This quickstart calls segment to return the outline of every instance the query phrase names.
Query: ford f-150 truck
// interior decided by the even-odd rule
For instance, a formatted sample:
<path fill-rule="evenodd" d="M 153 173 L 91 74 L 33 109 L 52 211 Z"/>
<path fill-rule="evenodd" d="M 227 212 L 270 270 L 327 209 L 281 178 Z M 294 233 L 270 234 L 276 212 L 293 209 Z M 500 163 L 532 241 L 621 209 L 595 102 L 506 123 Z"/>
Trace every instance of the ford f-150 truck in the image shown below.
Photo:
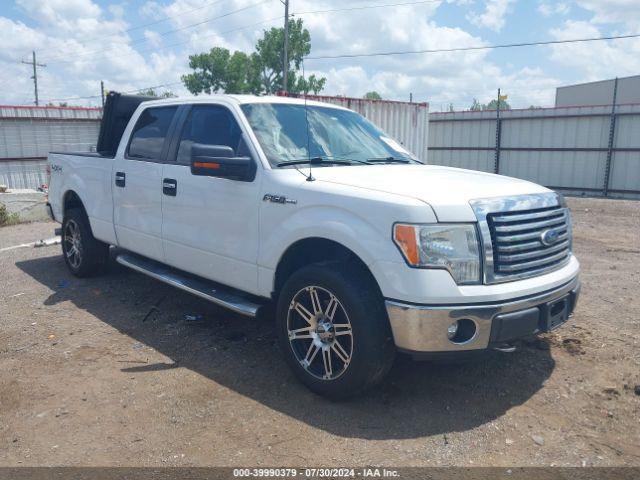
<path fill-rule="evenodd" d="M 397 351 L 419 356 L 510 348 L 512 340 L 552 330 L 564 323 L 575 308 L 579 291 L 579 264 L 572 252 L 571 216 L 561 195 L 530 182 L 487 173 L 427 165 L 355 111 L 304 99 L 231 95 L 161 100 L 111 93 L 106 102 L 96 153 L 50 153 L 50 215 L 62 225 L 62 251 L 69 270 L 79 278 L 103 272 L 111 251 L 118 263 L 250 317 L 269 304 L 275 304 L 276 327 L 281 349 L 294 374 L 313 391 L 334 398 L 356 395 L 379 382 L 388 371 Z"/>

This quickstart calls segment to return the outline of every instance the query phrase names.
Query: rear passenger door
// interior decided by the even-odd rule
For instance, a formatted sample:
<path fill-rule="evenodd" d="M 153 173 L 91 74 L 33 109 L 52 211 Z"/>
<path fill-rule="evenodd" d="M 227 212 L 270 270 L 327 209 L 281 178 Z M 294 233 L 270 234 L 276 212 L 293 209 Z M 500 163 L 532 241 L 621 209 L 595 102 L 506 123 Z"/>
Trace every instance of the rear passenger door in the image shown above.
<path fill-rule="evenodd" d="M 113 178 L 114 206 L 114 225 L 119 246 L 134 252 L 159 261 L 164 261 L 164 253 L 162 241 L 162 172 L 171 133 L 179 106 L 160 106 L 145 109 L 139 116 L 131 133 L 128 145 L 122 155 L 118 155 L 114 164 Z"/>
<path fill-rule="evenodd" d="M 257 269 L 259 190 L 260 168 L 253 181 L 245 181 L 214 177 L 193 175 L 191 171 L 191 148 L 194 144 L 223 146 L 230 147 L 236 156 L 247 156 L 257 158 L 244 139 L 243 131 L 232 110 L 223 105 L 207 104 L 195 104 L 187 108 L 181 117 L 167 161 L 164 165 L 164 182 L 176 187 L 163 195 L 163 233 L 166 263 L 195 274 L 246 291 L 255 292 L 257 288 Z"/>

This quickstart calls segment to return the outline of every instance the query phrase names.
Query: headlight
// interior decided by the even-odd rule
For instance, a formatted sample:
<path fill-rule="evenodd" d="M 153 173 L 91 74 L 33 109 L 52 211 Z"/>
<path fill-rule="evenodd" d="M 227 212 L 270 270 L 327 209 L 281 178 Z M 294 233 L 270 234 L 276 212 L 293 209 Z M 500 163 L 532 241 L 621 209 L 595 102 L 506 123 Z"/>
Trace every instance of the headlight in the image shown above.
<path fill-rule="evenodd" d="M 431 268 L 443 268 L 449 271 L 457 284 L 480 283 L 480 264 L 479 245 L 475 225 L 471 224 L 445 224 L 423 225 L 395 224 L 394 229 L 394 241 L 409 264 L 414 267 Z"/>

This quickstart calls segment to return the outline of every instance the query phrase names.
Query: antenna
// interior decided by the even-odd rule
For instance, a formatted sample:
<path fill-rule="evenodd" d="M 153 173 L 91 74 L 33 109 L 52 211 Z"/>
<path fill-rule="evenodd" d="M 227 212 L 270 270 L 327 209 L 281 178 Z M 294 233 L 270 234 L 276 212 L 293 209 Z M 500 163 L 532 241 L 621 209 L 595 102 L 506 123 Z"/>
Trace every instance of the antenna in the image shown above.
<path fill-rule="evenodd" d="M 307 98 L 307 88 L 306 75 L 305 71 L 304 56 L 302 59 L 303 82 L 304 88 L 304 104 L 306 125 L 307 135 L 307 151 L 309 163 L 309 174 L 307 177 L 307 181 L 310 182 L 315 181 L 312 172 L 312 167 L 310 147 L 310 130 L 308 113 Z"/>

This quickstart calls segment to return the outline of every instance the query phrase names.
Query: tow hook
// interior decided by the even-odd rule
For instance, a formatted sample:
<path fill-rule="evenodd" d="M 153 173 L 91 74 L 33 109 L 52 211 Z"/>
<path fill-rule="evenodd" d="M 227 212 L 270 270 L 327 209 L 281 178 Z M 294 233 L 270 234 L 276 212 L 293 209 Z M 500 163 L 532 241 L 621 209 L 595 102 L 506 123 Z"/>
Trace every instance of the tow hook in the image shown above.
<path fill-rule="evenodd" d="M 500 344 L 502 345 L 495 346 L 494 345 L 493 350 L 498 351 L 504 353 L 512 353 L 516 351 L 516 346 L 508 344 Z"/>

